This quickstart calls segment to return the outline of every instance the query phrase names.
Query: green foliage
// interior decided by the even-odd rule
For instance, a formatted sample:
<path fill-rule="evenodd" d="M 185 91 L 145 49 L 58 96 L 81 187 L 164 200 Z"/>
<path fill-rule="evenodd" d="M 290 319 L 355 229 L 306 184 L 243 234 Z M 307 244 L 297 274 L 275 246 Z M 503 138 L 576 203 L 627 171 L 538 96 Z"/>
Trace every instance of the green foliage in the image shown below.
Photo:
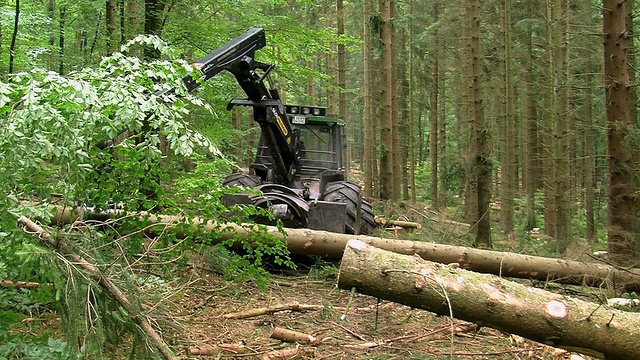
<path fill-rule="evenodd" d="M 237 188 L 221 188 L 222 179 L 213 175 L 219 173 L 228 174 L 233 165 L 226 160 L 221 159 L 211 162 L 199 162 L 194 172 L 175 181 L 176 198 L 183 213 L 191 217 L 191 221 L 196 221 L 195 214 L 200 218 L 209 219 L 224 219 L 244 229 L 249 235 L 239 235 L 233 236 L 216 246 L 221 251 L 220 247 L 234 248 L 240 255 L 229 257 L 225 263 L 224 272 L 225 276 L 241 281 L 252 278 L 260 288 L 265 288 L 271 275 L 263 268 L 265 258 L 279 266 L 295 268 L 295 264 L 291 261 L 286 244 L 274 235 L 268 233 L 265 225 L 247 224 L 247 219 L 253 219 L 257 218 L 268 219 L 275 223 L 270 210 L 247 205 L 237 205 L 227 208 L 221 204 L 222 197 L 226 194 L 232 194 L 242 190 Z M 223 223 L 215 223 L 215 228 L 204 231 L 197 230 L 193 234 L 205 247 L 209 245 L 211 240 L 220 238 L 224 233 L 232 230 Z M 283 229 L 279 226 L 280 233 L 284 234 Z M 220 257 L 216 257 L 217 263 Z M 191 225 L 186 223 L 187 228 Z"/>
<path fill-rule="evenodd" d="M 144 336 L 129 314 L 98 283 L 60 255 L 54 253 L 17 227 L 16 217 L 22 215 L 48 223 L 51 217 L 49 205 L 54 203 L 58 208 L 87 204 L 93 212 L 117 206 L 123 211 L 163 210 L 176 203 L 182 205 L 187 223 L 158 225 L 151 217 L 146 229 L 158 230 L 156 237 L 150 238 L 142 230 L 138 216 L 126 216 L 98 226 L 80 222 L 60 229 L 47 229 L 51 236 L 89 259 L 124 292 L 138 312 L 152 316 L 167 333 L 170 322 L 160 321 L 162 306 L 151 307 L 158 314 L 149 314 L 142 305 L 142 301 L 157 302 L 167 295 L 157 280 L 133 275 L 133 269 L 153 270 L 169 276 L 185 263 L 190 249 L 201 246 L 222 231 L 205 232 L 192 226 L 198 218 L 217 219 L 226 213 L 239 212 L 230 219 L 239 224 L 248 218 L 270 216 L 267 210 L 248 207 L 225 208 L 220 205 L 220 181 L 211 173 L 228 172 L 234 165 L 224 160 L 201 162 L 194 172 L 172 183 L 171 173 L 160 164 L 169 150 L 177 157 L 208 158 L 219 154 L 213 143 L 185 120 L 193 108 L 201 114 L 212 111 L 200 98 L 186 92 L 181 79 L 193 69 L 156 37 L 138 37 L 95 66 L 72 72 L 65 76 L 39 69 L 8 76 L 0 85 L 0 175 L 4 180 L 0 185 L 0 274 L 3 279 L 32 280 L 46 284 L 34 290 L 1 292 L 0 311 L 8 326 L 20 322 L 19 314 L 36 310 L 44 304 L 52 304 L 62 315 L 66 344 L 54 338 L 20 338 L 7 328 L 0 343 L 2 352 L 18 358 L 70 358 L 88 350 L 95 359 L 113 357 L 114 345 L 126 341 L 132 344 L 132 358 L 151 356 Z M 262 288 L 270 277 L 262 267 L 266 256 L 281 265 L 292 266 L 286 246 L 262 226 L 250 226 L 251 236 L 228 240 L 224 245 L 241 247 L 243 253 L 225 266 L 225 272 L 239 279 L 254 278 Z M 162 55 L 159 60 L 144 62 L 126 54 L 135 43 L 153 46 Z M 33 346 L 15 347 L 19 340 Z M 168 226 L 175 228 L 176 232 L 165 232 Z M 185 235 L 184 239 L 177 239 L 177 233 Z"/>

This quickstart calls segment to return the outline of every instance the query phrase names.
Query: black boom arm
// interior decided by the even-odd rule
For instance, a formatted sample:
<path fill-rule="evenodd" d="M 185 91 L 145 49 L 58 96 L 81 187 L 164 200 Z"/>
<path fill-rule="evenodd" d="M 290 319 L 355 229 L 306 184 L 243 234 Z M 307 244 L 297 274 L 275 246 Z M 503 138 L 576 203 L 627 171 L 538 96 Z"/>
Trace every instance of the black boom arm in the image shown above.
<path fill-rule="evenodd" d="M 298 133 L 294 131 L 286 115 L 284 106 L 281 101 L 277 90 L 269 80 L 269 74 L 275 65 L 254 61 L 255 51 L 267 46 L 263 28 L 252 28 L 193 64 L 202 72 L 204 80 L 208 80 L 222 71 L 226 70 L 234 75 L 239 85 L 247 95 L 247 99 L 231 99 L 227 108 L 230 110 L 233 106 L 252 106 L 254 111 L 254 119 L 259 125 L 273 159 L 273 173 L 275 181 L 282 184 L 287 184 L 293 181 L 294 176 L 300 168 L 300 147 Z M 199 86 L 199 81 L 188 76 L 184 80 L 185 85 L 190 92 Z"/>

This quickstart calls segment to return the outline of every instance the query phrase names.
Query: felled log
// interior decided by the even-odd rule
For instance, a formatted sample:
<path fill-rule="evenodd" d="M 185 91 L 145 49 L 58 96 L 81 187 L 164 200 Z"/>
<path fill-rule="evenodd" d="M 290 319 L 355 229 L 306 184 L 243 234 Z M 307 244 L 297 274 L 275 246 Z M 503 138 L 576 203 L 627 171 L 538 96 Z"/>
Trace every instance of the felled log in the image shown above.
<path fill-rule="evenodd" d="M 376 216 L 374 219 L 375 222 L 383 226 L 398 226 L 404 228 L 412 228 L 421 229 L 422 227 L 423 226 L 419 223 L 406 221 L 396 220 L 387 219 L 380 217 Z"/>
<path fill-rule="evenodd" d="M 471 248 L 466 247 L 423 242 L 334 233 L 307 229 L 286 229 L 286 234 L 282 234 L 276 227 L 266 226 L 268 233 L 286 242 L 291 253 L 299 255 L 329 257 L 339 259 L 342 255 L 348 240 L 357 239 L 374 246 L 401 254 L 416 254 L 424 259 L 445 264 L 457 263 L 464 269 L 503 276 L 599 287 L 606 286 L 640 292 L 640 269 L 620 269 L 601 263 L 591 263 Z M 203 231 L 223 230 L 218 238 L 212 240 L 213 243 L 225 241 L 235 236 L 246 236 L 251 232 L 250 227 L 196 218 L 191 220 L 193 225 Z M 142 214 L 137 214 L 141 220 L 150 221 L 161 227 L 172 227 L 188 221 L 182 216 Z M 88 218 L 105 218 L 103 214 L 84 214 Z M 124 215 L 113 213 L 105 215 L 115 217 Z M 61 217 L 55 217 L 60 221 Z"/>
<path fill-rule="evenodd" d="M 351 240 L 346 247 L 338 276 L 338 287 L 345 289 L 355 288 L 360 293 L 472 322 L 525 337 L 542 343 L 593 356 L 609 359 L 640 359 L 640 348 L 637 343 L 640 336 L 640 314 L 621 311 L 604 306 L 526 286 L 491 275 L 474 273 L 457 267 L 430 262 L 415 256 L 407 256 L 376 248 L 358 240 Z"/>
<path fill-rule="evenodd" d="M 408 256 L 376 248 L 358 240 L 352 240 L 347 244 L 342 260 L 338 277 L 338 286 L 343 289 L 354 289 L 361 293 L 422 309 L 515 334 L 549 345 L 607 359 L 640 359 L 640 347 L 636 345 L 640 335 L 640 314 L 616 310 L 604 305 L 600 305 L 526 286 L 492 275 L 475 273 L 453 266 L 434 263 L 415 256 Z"/>

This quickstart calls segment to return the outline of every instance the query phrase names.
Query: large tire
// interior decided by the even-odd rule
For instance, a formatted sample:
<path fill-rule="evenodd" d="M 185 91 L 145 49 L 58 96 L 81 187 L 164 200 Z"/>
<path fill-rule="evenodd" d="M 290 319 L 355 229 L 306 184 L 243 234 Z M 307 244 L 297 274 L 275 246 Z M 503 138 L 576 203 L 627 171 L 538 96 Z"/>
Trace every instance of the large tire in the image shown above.
<path fill-rule="evenodd" d="M 240 173 L 232 173 L 223 181 L 222 186 L 228 188 L 245 188 L 254 189 L 259 185 L 261 180 L 258 176 Z M 221 200 L 223 205 L 228 208 L 236 205 L 247 204 L 251 204 L 252 202 L 247 192 L 240 190 L 240 192 L 232 194 L 224 194 Z M 232 212 L 231 214 L 237 215 L 237 212 Z"/>
<path fill-rule="evenodd" d="M 223 183 L 223 187 L 241 187 L 254 188 L 260 184 L 261 180 L 258 176 L 241 173 L 232 173 L 225 179 Z"/>
<path fill-rule="evenodd" d="M 343 181 L 329 182 L 325 189 L 323 199 L 324 201 L 345 203 L 347 215 L 345 223 L 345 233 L 350 234 L 355 234 L 355 230 L 357 217 L 358 201 L 361 191 L 359 186 L 353 183 Z M 363 199 L 361 206 L 361 224 L 359 234 L 368 235 L 372 233 L 376 227 L 373 211 L 370 203 Z"/>

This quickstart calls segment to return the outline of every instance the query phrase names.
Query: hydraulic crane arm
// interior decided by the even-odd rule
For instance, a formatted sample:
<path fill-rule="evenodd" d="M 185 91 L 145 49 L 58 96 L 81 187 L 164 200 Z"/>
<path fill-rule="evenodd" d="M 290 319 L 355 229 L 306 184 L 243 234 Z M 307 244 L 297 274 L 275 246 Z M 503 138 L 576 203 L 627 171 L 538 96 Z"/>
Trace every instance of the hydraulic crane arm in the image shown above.
<path fill-rule="evenodd" d="M 277 90 L 269 80 L 269 74 L 275 65 L 254 61 L 255 51 L 267 46 L 263 28 L 252 28 L 193 64 L 202 72 L 205 81 L 225 70 L 233 74 L 240 86 L 247 95 L 247 99 L 231 99 L 227 107 L 229 111 L 233 106 L 252 106 L 254 111 L 254 119 L 260 126 L 273 160 L 273 171 L 274 179 L 277 183 L 288 184 L 292 182 L 295 175 L 300 168 L 300 146 L 298 132 L 293 129 L 286 114 Z M 199 86 L 199 81 L 188 76 L 184 80 L 186 88 L 191 91 Z"/>

